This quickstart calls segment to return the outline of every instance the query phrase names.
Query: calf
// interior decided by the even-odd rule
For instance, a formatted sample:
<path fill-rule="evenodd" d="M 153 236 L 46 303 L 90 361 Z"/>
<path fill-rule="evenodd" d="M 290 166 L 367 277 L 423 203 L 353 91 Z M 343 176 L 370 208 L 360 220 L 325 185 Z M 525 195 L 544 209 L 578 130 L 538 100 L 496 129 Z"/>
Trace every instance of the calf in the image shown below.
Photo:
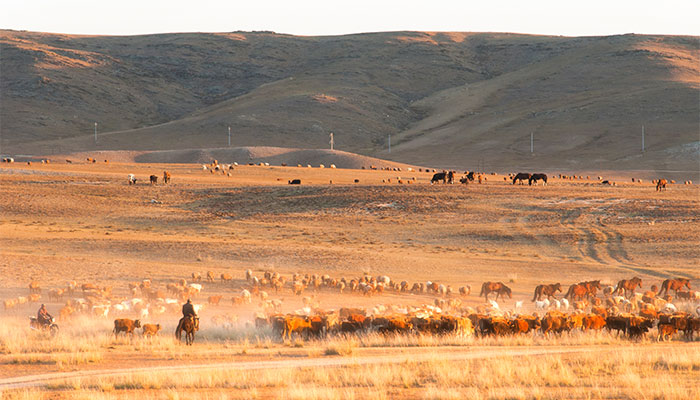
<path fill-rule="evenodd" d="M 160 324 L 144 324 L 142 328 L 142 335 L 145 337 L 151 337 L 157 335 L 161 328 Z"/>
<path fill-rule="evenodd" d="M 126 334 L 133 335 L 135 328 L 141 327 L 140 320 L 122 319 L 114 319 L 114 326 L 113 333 L 116 337 L 120 332 L 124 332 L 126 336 Z"/>

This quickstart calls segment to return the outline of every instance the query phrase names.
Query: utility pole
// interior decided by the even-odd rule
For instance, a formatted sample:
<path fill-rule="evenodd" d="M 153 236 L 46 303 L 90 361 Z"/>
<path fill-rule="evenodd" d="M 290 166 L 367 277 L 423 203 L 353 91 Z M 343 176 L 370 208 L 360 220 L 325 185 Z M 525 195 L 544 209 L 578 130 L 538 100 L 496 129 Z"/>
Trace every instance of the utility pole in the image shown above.
<path fill-rule="evenodd" d="M 531 132 L 531 153 L 534 153 L 534 132 Z"/>
<path fill-rule="evenodd" d="M 98 123 L 96 121 L 94 124 L 94 139 L 96 145 L 97 143 L 97 127 Z"/>
<path fill-rule="evenodd" d="M 232 127 L 228 126 L 228 147 L 232 146 L 231 145 L 231 128 Z"/>
<path fill-rule="evenodd" d="M 642 153 L 644 153 L 645 149 L 645 136 L 644 125 L 642 125 Z"/>
<path fill-rule="evenodd" d="M 391 136 L 389 133 L 388 138 L 388 152 L 391 153 Z"/>
<path fill-rule="evenodd" d="M 330 149 L 333 150 L 334 150 L 334 136 L 332 132 L 329 135 L 330 139 L 329 144 L 330 142 Z"/>

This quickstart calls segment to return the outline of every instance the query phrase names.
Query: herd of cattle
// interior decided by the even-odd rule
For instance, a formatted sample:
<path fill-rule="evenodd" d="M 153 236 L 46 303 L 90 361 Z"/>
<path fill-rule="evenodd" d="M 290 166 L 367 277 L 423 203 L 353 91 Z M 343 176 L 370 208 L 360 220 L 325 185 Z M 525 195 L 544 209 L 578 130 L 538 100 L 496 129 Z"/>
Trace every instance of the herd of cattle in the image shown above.
<path fill-rule="evenodd" d="M 111 288 L 88 283 L 79 285 L 75 282 L 48 291 L 49 301 L 66 302 L 59 312 L 59 319 L 67 320 L 80 313 L 106 318 L 110 316 L 119 317 L 115 321 L 114 334 L 124 333 L 133 334 L 136 328 L 142 328 L 144 336 L 156 335 L 160 329 L 160 324 L 141 324 L 147 319 L 162 318 L 165 313 L 179 313 L 183 302 L 189 298 L 194 299 L 197 314 L 207 307 L 211 325 L 225 324 L 230 327 L 238 320 L 220 313 L 222 294 L 205 297 L 202 293 L 204 285 L 235 293 L 231 298 L 232 310 L 253 312 L 255 327 L 269 329 L 281 338 L 291 338 L 294 334 L 305 338 L 320 337 L 332 334 L 392 333 L 403 334 L 443 334 L 497 336 L 533 333 L 547 335 L 578 330 L 584 331 L 605 329 L 638 338 L 656 326 L 659 340 L 667 340 L 682 331 L 688 340 L 693 340 L 693 333 L 700 331 L 700 292 L 691 291 L 690 281 L 684 278 L 666 279 L 659 288 L 653 284 L 647 292 L 636 293 L 643 285 L 639 277 L 621 281 L 615 286 L 604 286 L 598 281 L 588 281 L 571 284 L 565 294 L 560 283 L 537 285 L 531 302 L 535 312 L 524 313 L 524 300 L 515 301 L 512 308 L 503 307 L 497 302 L 512 299 L 512 290 L 503 282 L 483 282 L 479 296 L 484 296 L 484 303 L 473 306 L 466 305 L 468 301 L 474 302 L 469 284 L 455 289 L 450 285 L 428 282 L 412 283 L 393 280 L 387 276 L 362 276 L 350 279 L 314 274 L 284 276 L 278 272 L 266 271 L 259 277 L 247 269 L 244 279 L 235 280 L 231 274 L 193 273 L 189 278 L 166 283 L 160 289 L 148 279 L 128 284 L 128 296 L 115 296 Z M 372 296 L 391 293 L 395 295 L 422 295 L 432 297 L 432 304 L 414 305 L 382 304 L 366 309 L 344 307 L 336 311 L 321 309 L 319 295 L 322 291 Z M 37 282 L 30 282 L 28 296 L 4 301 L 6 311 L 22 303 L 41 301 L 42 290 Z M 283 299 L 270 296 L 283 294 L 301 297 L 302 307 L 290 313 L 282 314 Z M 135 315 L 137 319 L 122 318 Z"/>

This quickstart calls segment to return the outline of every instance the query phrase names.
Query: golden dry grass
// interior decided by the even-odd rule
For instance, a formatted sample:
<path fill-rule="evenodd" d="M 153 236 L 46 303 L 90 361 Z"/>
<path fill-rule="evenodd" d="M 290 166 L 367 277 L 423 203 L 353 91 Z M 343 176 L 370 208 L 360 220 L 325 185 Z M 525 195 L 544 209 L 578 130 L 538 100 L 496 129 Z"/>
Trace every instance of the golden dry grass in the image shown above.
<path fill-rule="evenodd" d="M 239 167 L 232 177 L 213 176 L 192 165 L 122 164 L 0 166 L 0 299 L 27 296 L 29 280 L 38 280 L 44 291 L 42 300 L 54 315 L 65 301 L 49 301 L 45 293 L 72 280 L 113 287 L 115 300 L 130 298 L 127 283 L 149 278 L 159 288 L 196 272 L 234 275 L 232 282 L 203 282 L 204 290 L 196 302 L 205 302 L 208 295 L 225 295 L 220 306 L 207 306 L 201 313 L 203 325 L 192 348 L 180 345 L 172 338 L 177 314 L 151 314 L 145 322 L 160 323 L 164 330 L 154 340 L 110 338 L 113 315 L 106 319 L 88 316 L 58 321 L 62 331 L 56 339 L 29 331 L 26 316 L 36 313 L 37 302 L 2 311 L 0 330 L 0 379 L 53 372 L 227 362 L 374 357 L 396 354 L 435 352 L 435 359 L 411 363 L 249 371 L 196 371 L 186 379 L 166 371 L 52 383 L 48 389 L 5 392 L 13 398 L 67 397 L 100 398 L 271 398 L 365 398 L 369 394 L 381 398 L 601 398 L 685 398 L 682 393 L 698 394 L 689 382 L 697 378 L 697 345 L 676 339 L 670 347 L 649 340 L 637 344 L 608 334 L 576 333 L 552 339 L 537 335 L 500 338 L 365 335 L 317 340 L 284 342 L 249 325 L 260 303 L 233 307 L 229 299 L 245 287 L 244 270 L 312 273 L 351 278 L 366 273 L 412 282 L 439 281 L 453 286 L 472 285 L 472 295 L 460 298 L 464 305 L 479 306 L 478 289 L 485 280 L 512 282 L 514 299 L 500 302 L 503 309 L 513 309 L 515 301 L 524 300 L 524 312 L 533 312 L 532 290 L 537 283 L 560 281 L 564 285 L 588 279 L 602 279 L 606 285 L 638 274 L 643 280 L 643 291 L 667 277 L 686 276 L 697 286 L 699 252 L 698 187 L 672 184 L 667 192 L 657 193 L 651 184 L 622 183 L 616 187 L 599 186 L 596 179 L 571 182 L 553 179 L 547 187 L 521 187 L 504 183 L 501 176 L 490 176 L 487 185 L 427 185 L 430 174 L 418 173 L 416 185 L 385 184 L 381 180 L 396 179 L 397 172 L 295 168 Z M 388 293 L 370 297 L 324 289 L 305 293 L 323 309 L 358 306 L 434 304 L 435 295 Z M 508 357 L 510 349 L 616 349 L 615 357 L 601 358 L 592 353 Z M 126 174 L 162 174 L 163 168 L 172 172 L 174 182 L 169 186 L 126 185 Z M 497 360 L 442 361 L 439 355 L 476 351 L 490 351 Z M 282 300 L 284 313 L 302 308 L 302 300 L 288 288 L 269 297 Z M 299 188 L 281 183 L 298 176 L 306 182 Z M 215 323 L 217 316 L 234 321 L 230 326 Z M 363 185 L 351 184 L 359 176 Z"/>

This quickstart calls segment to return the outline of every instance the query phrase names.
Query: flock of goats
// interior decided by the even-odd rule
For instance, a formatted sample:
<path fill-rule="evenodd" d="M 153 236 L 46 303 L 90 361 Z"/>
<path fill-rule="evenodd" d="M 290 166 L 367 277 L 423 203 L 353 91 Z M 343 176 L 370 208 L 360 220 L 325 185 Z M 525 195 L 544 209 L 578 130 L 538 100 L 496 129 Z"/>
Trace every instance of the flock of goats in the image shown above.
<path fill-rule="evenodd" d="M 473 307 L 464 304 L 471 293 L 471 287 L 467 285 L 454 290 L 451 286 L 434 282 L 414 283 L 394 281 L 387 276 L 364 275 L 353 279 L 336 279 L 326 275 L 295 273 L 289 278 L 271 270 L 258 277 L 248 270 L 244 280 L 235 280 L 228 272 L 217 276 L 209 270 L 205 276 L 194 272 L 189 279 L 166 283 L 160 288 L 148 280 L 129 284 L 127 297 L 114 295 L 111 287 L 101 287 L 95 284 L 70 282 L 66 287 L 48 289 L 48 300 L 63 305 L 59 312 L 59 319 L 65 321 L 80 313 L 105 318 L 109 316 L 121 317 L 115 321 L 115 330 L 131 334 L 145 321 L 160 318 L 166 313 L 179 313 L 184 300 L 193 299 L 197 315 L 206 308 L 211 325 L 232 329 L 237 322 L 237 317 L 230 314 L 216 314 L 223 309 L 254 313 L 254 326 L 285 339 L 297 335 L 303 338 L 320 337 L 331 334 L 361 334 L 369 332 L 400 334 L 444 334 L 494 336 L 529 334 L 548 335 L 577 330 L 602 330 L 615 331 L 633 338 L 645 336 L 653 327 L 657 327 L 657 339 L 668 340 L 681 331 L 687 340 L 692 341 L 694 332 L 700 331 L 700 292 L 692 291 L 689 280 L 684 278 L 666 279 L 659 288 L 654 284 L 644 293 L 635 292 L 643 286 L 640 278 L 624 279 L 614 286 L 603 286 L 598 280 L 572 284 L 564 295 L 560 283 L 537 286 L 531 302 L 535 307 L 534 313 L 523 313 L 524 301 L 515 301 L 513 307 L 507 310 L 497 302 L 512 298 L 512 290 L 502 282 L 484 282 L 480 294 L 486 302 Z M 324 291 L 328 293 L 373 296 L 391 293 L 395 295 L 421 295 L 432 299 L 432 303 L 419 306 L 379 305 L 366 309 L 359 308 L 321 309 L 318 294 Z M 36 281 L 29 284 L 29 296 L 6 300 L 4 304 L 6 310 L 27 302 L 40 302 L 43 291 Z M 290 313 L 282 314 L 283 298 L 271 299 L 272 295 L 283 295 L 301 297 L 302 307 Z M 220 292 L 237 293 L 230 298 L 231 309 L 222 304 L 223 294 L 206 296 L 202 294 L 205 284 Z M 157 334 L 160 324 L 143 324 L 144 335 Z M 132 320 L 123 317 L 138 317 Z"/>

